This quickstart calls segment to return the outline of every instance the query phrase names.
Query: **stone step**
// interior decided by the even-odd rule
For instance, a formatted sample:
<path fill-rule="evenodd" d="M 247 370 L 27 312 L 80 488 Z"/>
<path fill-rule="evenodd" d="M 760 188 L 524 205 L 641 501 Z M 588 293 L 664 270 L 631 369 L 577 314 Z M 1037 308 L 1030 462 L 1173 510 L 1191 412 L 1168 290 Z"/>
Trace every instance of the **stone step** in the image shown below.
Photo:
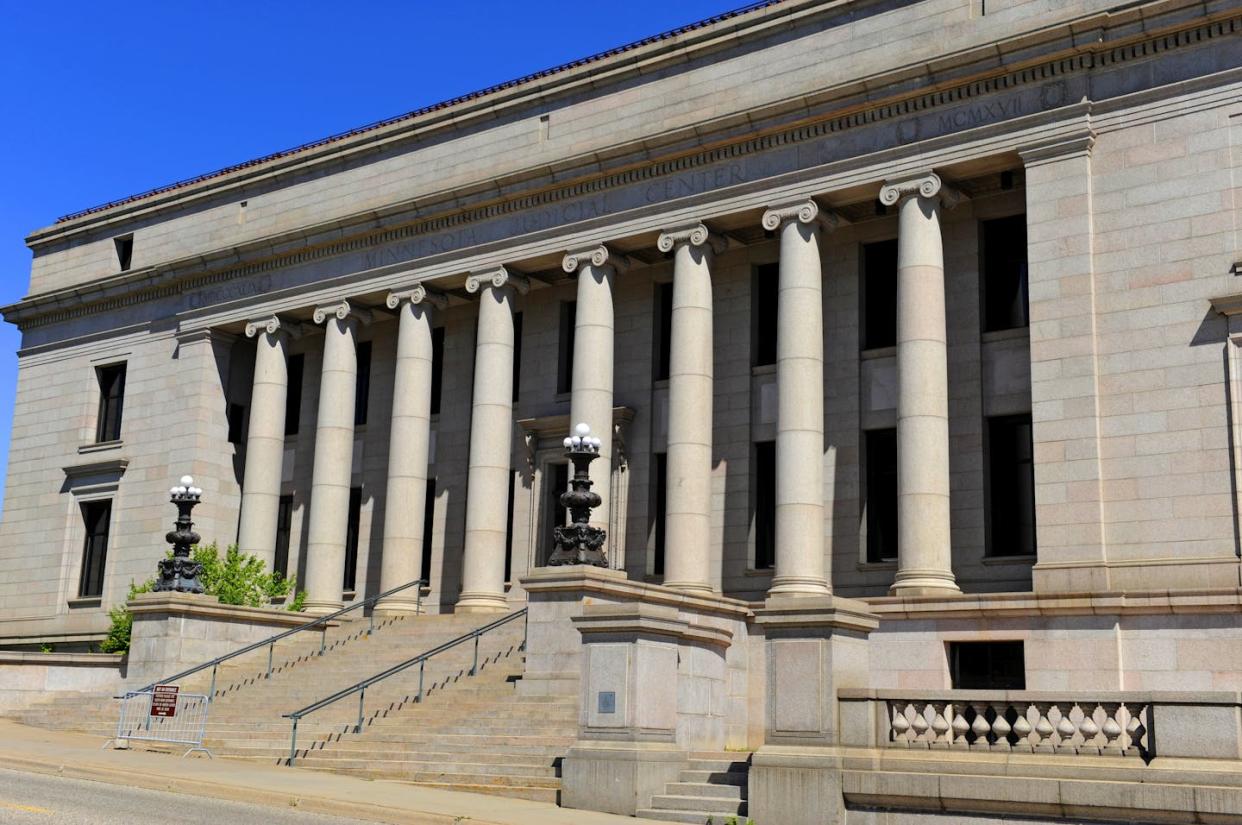
<path fill-rule="evenodd" d="M 649 808 L 636 810 L 636 817 L 651 820 L 681 823 L 690 823 L 694 825 L 705 825 L 711 820 L 712 825 L 724 825 L 728 816 L 739 816 L 739 825 L 745 822 L 745 817 L 732 813 L 715 813 L 707 811 L 670 810 Z"/>
<path fill-rule="evenodd" d="M 731 760 L 699 759 L 691 758 L 688 763 L 687 770 L 698 771 L 709 771 L 715 773 L 726 773 L 747 772 L 749 768 L 749 762 L 745 760 Z"/>
<path fill-rule="evenodd" d="M 483 784 L 424 782 L 410 782 L 403 780 L 390 780 L 426 787 L 463 792 L 476 793 L 545 802 L 555 804 L 559 802 L 560 787 L 506 786 L 496 786 Z"/>
<path fill-rule="evenodd" d="M 745 801 L 711 797 L 665 794 L 652 796 L 652 809 L 659 810 L 704 812 L 708 814 L 729 816 L 741 814 L 745 809 Z"/>
<path fill-rule="evenodd" d="M 733 772 L 704 770 L 683 770 L 678 777 L 681 782 L 698 783 L 705 783 L 746 786 L 748 778 L 748 773 L 744 771 L 737 771 Z"/>
<path fill-rule="evenodd" d="M 746 798 L 746 789 L 744 785 L 683 782 L 668 783 L 665 789 L 667 795 L 680 796 L 706 797 L 740 801 Z"/>
<path fill-rule="evenodd" d="M 459 751 L 411 750 L 378 748 L 344 750 L 333 747 L 321 748 L 313 746 L 305 749 L 299 747 L 298 759 L 309 758 L 344 761 L 369 760 L 376 762 L 418 761 L 435 765 L 452 763 L 465 757 L 473 764 L 543 766 L 549 768 L 562 753 L 555 749 L 543 749 L 532 752 L 520 753 L 505 749 L 497 749 L 493 751 Z M 279 748 L 263 747 L 226 746 L 211 743 L 211 750 L 219 755 L 264 758 L 284 757 L 288 755 L 288 747 Z"/>

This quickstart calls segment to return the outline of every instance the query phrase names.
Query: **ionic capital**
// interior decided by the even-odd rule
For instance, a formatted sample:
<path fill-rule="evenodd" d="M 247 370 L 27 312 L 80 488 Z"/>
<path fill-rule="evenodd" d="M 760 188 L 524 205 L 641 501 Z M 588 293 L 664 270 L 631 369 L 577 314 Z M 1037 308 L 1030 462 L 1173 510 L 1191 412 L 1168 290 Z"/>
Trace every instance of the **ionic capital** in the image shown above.
<path fill-rule="evenodd" d="M 613 253 L 604 243 L 567 251 L 562 260 L 562 268 L 566 273 L 575 274 L 581 266 L 590 265 L 597 268 L 609 267 L 618 272 L 622 272 L 628 269 L 631 263 L 627 256 Z"/>
<path fill-rule="evenodd" d="M 389 292 L 384 303 L 390 310 L 396 310 L 406 301 L 412 304 L 428 304 L 438 309 L 444 309 L 448 304 L 448 296 L 433 288 L 421 284 L 417 284 L 409 289 Z"/>
<path fill-rule="evenodd" d="M 952 208 L 966 199 L 964 194 L 944 184 L 936 172 L 928 171 L 910 177 L 888 181 L 881 188 L 879 199 L 885 206 L 891 206 L 908 197 L 938 198 L 945 208 Z"/>
<path fill-rule="evenodd" d="M 264 318 L 254 319 L 247 322 L 245 328 L 245 335 L 249 338 L 254 338 L 261 332 L 274 335 L 282 332 L 292 338 L 300 337 L 302 333 L 302 325 L 297 322 L 290 322 L 274 314 Z"/>
<path fill-rule="evenodd" d="M 526 277 L 511 271 L 504 265 L 469 273 L 465 282 L 465 286 L 468 293 L 474 294 L 484 287 L 500 288 L 510 286 L 523 295 L 529 291 L 529 281 Z"/>
<path fill-rule="evenodd" d="M 657 241 L 657 247 L 662 252 L 669 252 L 682 245 L 697 247 L 706 245 L 714 252 L 718 254 L 727 249 L 728 243 L 724 238 L 714 234 L 700 221 L 690 224 L 668 229 L 661 233 Z"/>
<path fill-rule="evenodd" d="M 800 223 L 827 228 L 831 230 L 847 224 L 848 221 L 836 213 L 828 210 L 823 210 L 815 200 L 807 199 L 769 207 L 763 215 L 761 223 L 765 230 L 774 231 L 780 228 L 784 223 L 795 220 Z"/>
<path fill-rule="evenodd" d="M 370 310 L 351 306 L 348 300 L 341 301 L 316 307 L 313 313 L 313 320 L 315 324 L 322 324 L 330 318 L 334 317 L 340 320 L 352 320 L 366 324 L 372 323 L 373 317 Z"/>

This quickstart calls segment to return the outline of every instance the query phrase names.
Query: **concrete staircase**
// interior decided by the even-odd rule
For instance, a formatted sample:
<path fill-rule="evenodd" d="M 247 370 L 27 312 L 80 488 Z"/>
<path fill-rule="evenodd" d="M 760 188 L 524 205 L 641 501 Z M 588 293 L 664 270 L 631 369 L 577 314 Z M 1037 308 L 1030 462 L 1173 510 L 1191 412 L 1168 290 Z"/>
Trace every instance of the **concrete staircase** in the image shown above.
<path fill-rule="evenodd" d="M 520 698 L 515 686 L 523 670 L 523 619 L 518 619 L 479 638 L 479 669 L 473 677 L 474 645 L 469 641 L 428 661 L 424 675 L 424 700 L 416 702 L 419 675 L 417 666 L 367 688 L 361 730 L 356 732 L 359 704 L 357 693 L 300 720 L 295 766 L 463 790 L 556 802 L 560 787 L 559 760 L 576 737 L 577 703 L 573 697 Z M 491 621 L 479 616 L 427 615 L 377 621 L 374 633 L 368 636 L 366 619 L 331 629 L 321 657 L 319 634 L 297 634 L 276 649 L 271 678 L 266 677 L 267 648 L 221 665 L 203 744 L 216 756 L 283 764 L 289 759 L 291 723 L 281 716 Z M 93 732 L 104 738 L 114 736 L 119 703 L 109 698 L 61 697 L 10 716 L 21 722 L 42 727 Z M 183 681 L 182 692 L 207 691 L 209 672 Z"/>
<path fill-rule="evenodd" d="M 734 816 L 738 825 L 745 825 L 747 809 L 746 795 L 750 753 L 693 753 L 688 768 L 680 773 L 678 781 L 666 785 L 666 794 L 653 796 L 651 808 L 638 810 L 636 815 L 640 818 L 663 821 L 704 825 L 710 820 L 715 825 L 724 825 Z"/>

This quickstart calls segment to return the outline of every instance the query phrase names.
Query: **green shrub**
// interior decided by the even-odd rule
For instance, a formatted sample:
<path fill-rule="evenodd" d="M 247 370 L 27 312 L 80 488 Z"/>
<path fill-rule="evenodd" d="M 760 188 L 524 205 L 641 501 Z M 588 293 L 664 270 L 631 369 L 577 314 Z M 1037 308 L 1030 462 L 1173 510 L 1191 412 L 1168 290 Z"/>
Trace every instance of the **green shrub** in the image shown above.
<path fill-rule="evenodd" d="M 111 608 L 108 613 L 111 623 L 107 635 L 100 645 L 100 650 L 105 653 L 124 653 L 129 650 L 131 638 L 133 618 L 125 603 L 121 603 Z M 154 585 L 154 580 L 149 580 L 140 585 L 136 585 L 131 580 L 126 602 L 141 593 L 150 592 Z"/>

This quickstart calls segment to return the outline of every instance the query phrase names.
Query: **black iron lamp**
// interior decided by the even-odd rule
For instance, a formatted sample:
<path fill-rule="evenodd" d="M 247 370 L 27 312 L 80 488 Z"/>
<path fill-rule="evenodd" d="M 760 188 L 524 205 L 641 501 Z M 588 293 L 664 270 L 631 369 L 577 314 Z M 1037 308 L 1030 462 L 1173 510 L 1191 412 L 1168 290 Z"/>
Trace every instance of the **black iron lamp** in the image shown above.
<path fill-rule="evenodd" d="M 191 547 L 200 541 L 200 536 L 192 530 L 191 511 L 201 500 L 202 490 L 194 485 L 192 476 L 182 476 L 179 485 L 170 489 L 170 501 L 179 509 L 173 530 L 166 534 L 166 541 L 173 545 L 173 555 L 159 561 L 159 576 L 153 589 L 158 592 L 172 591 L 197 594 L 205 592 L 200 578 L 202 565 L 190 558 Z"/>
<path fill-rule="evenodd" d="M 590 489 L 592 485 L 588 469 L 591 462 L 600 456 L 601 440 L 591 435 L 587 423 L 578 423 L 571 436 L 563 440 L 567 455 L 575 470 L 570 482 L 571 489 L 560 496 L 560 503 L 570 511 L 571 524 L 557 526 L 554 530 L 555 547 L 548 561 L 549 566 L 583 565 L 609 567 L 603 545 L 607 534 L 603 529 L 589 525 L 591 510 L 601 504 L 601 497 Z"/>

